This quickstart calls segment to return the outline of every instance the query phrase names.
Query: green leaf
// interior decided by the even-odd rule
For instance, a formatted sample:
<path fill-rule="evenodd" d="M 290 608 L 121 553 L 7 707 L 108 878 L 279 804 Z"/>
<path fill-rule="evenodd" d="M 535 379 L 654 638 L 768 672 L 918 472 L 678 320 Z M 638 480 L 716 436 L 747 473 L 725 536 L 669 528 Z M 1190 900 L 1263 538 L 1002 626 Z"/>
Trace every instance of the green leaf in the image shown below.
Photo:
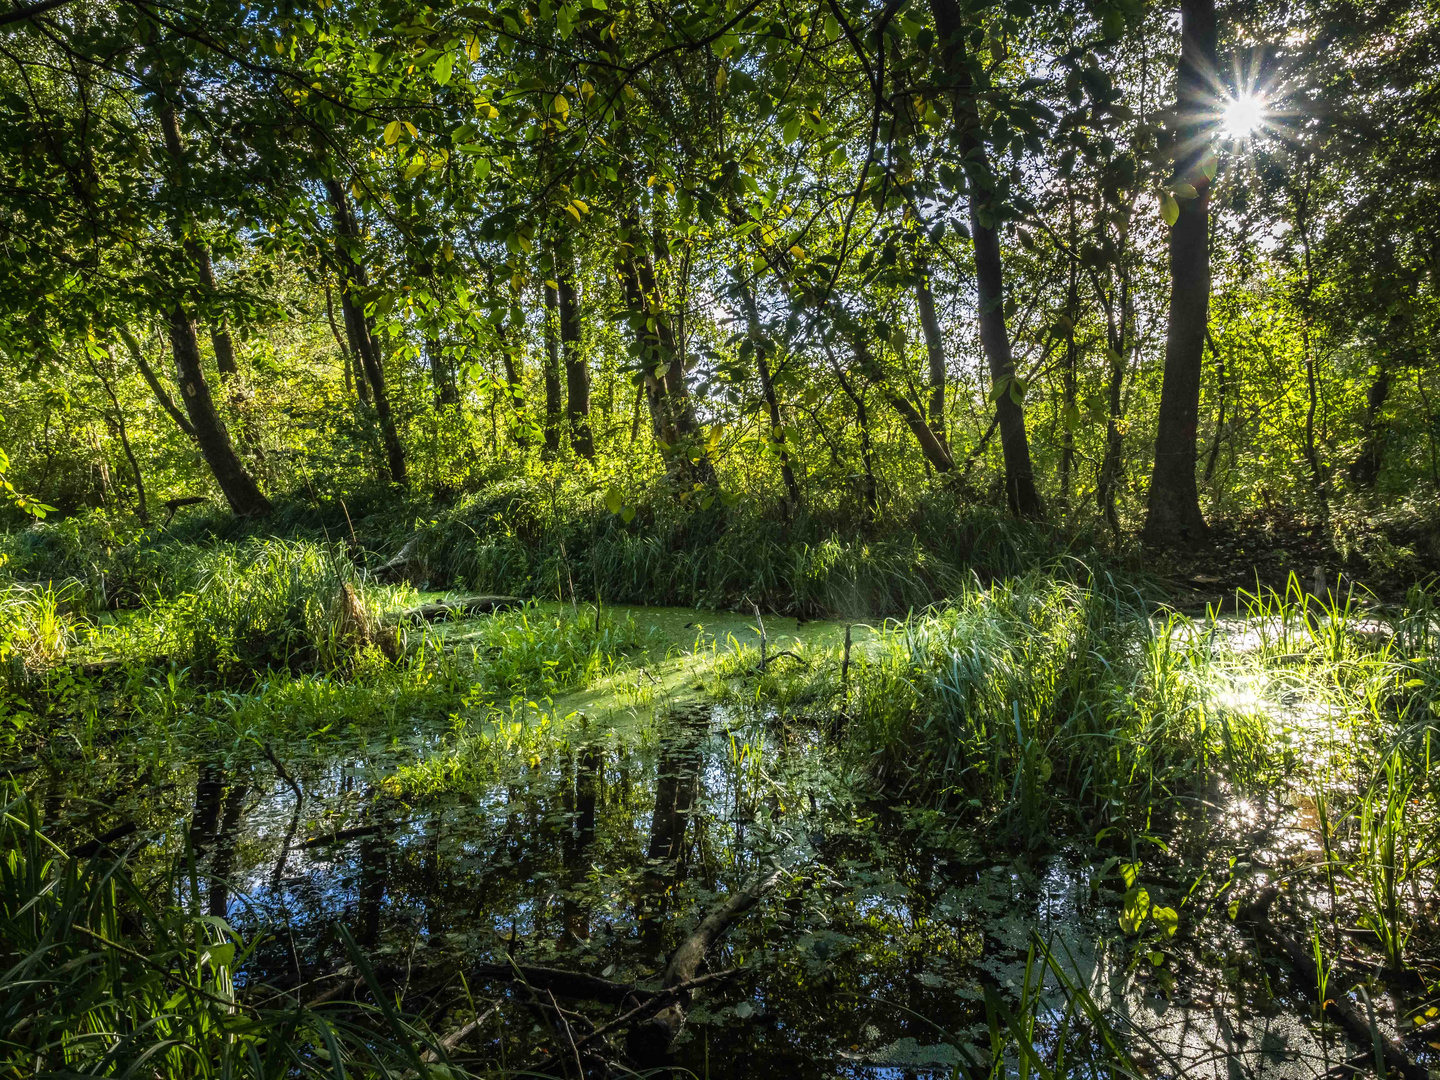
<path fill-rule="evenodd" d="M 384 141 L 387 146 L 393 146 L 398 140 L 404 129 L 403 124 L 398 120 L 393 120 L 388 124 L 384 130 Z"/>
<path fill-rule="evenodd" d="M 1173 227 L 1179 219 L 1179 205 L 1169 192 L 1162 192 L 1160 198 L 1160 210 L 1161 216 L 1167 226 Z"/>
<path fill-rule="evenodd" d="M 1184 181 L 1174 184 L 1172 190 L 1176 199 L 1183 200 L 1193 199 L 1198 196 L 1198 192 L 1194 185 Z"/>
<path fill-rule="evenodd" d="M 455 58 L 453 52 L 446 52 L 437 60 L 432 69 L 433 76 L 440 85 L 446 85 L 450 80 Z"/>
<path fill-rule="evenodd" d="M 1128 934 L 1137 934 L 1150 911 L 1150 898 L 1146 889 L 1137 886 L 1129 890 L 1123 898 L 1122 909 L 1118 919 L 1121 929 Z"/>
<path fill-rule="evenodd" d="M 619 514 L 623 506 L 623 499 L 618 489 L 611 487 L 607 492 L 605 496 L 605 504 L 607 509 L 613 514 Z"/>
<path fill-rule="evenodd" d="M 1178 929 L 1179 918 L 1176 909 L 1169 907 L 1153 907 L 1150 913 L 1152 919 L 1159 928 L 1168 936 L 1174 936 Z"/>

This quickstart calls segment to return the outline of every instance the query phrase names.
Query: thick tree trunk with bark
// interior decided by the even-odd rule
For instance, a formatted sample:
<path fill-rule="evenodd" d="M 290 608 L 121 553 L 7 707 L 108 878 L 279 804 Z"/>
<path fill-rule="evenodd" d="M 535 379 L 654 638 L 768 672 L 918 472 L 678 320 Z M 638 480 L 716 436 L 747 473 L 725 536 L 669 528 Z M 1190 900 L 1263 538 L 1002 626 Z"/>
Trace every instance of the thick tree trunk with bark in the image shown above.
<path fill-rule="evenodd" d="M 593 460 L 595 453 L 594 441 L 590 423 L 590 373 L 581 344 L 582 330 L 579 300 L 570 252 L 562 247 L 556 269 L 559 307 L 559 329 L 565 375 L 566 408 L 571 444 L 576 453 L 588 460 Z"/>
<path fill-rule="evenodd" d="M 1205 131 L 1211 109 L 1207 74 L 1217 71 L 1217 22 L 1214 0 L 1181 0 L 1182 46 L 1178 77 L 1179 146 L 1183 155 L 1177 160 L 1176 179 L 1194 185 L 1196 197 L 1179 200 L 1179 215 L 1168 238 L 1171 293 L 1162 388 L 1144 539 L 1154 546 L 1186 546 L 1204 542 L 1209 532 L 1200 509 L 1196 476 L 1198 420 L 1203 351 L 1209 318 L 1210 270 L 1208 197 L 1210 183 L 1201 166 L 1208 148 Z"/>
<path fill-rule="evenodd" d="M 358 257 L 360 238 L 344 187 L 340 181 L 332 178 L 324 181 L 332 209 L 337 238 L 337 269 L 340 276 L 342 309 L 346 330 L 352 349 L 359 358 L 370 389 L 386 452 L 390 481 L 403 486 L 406 482 L 406 464 L 403 450 L 388 399 L 379 349 L 364 315 L 363 298 L 357 294 L 367 283 L 364 268 Z"/>
<path fill-rule="evenodd" d="M 177 303 L 169 315 L 169 331 L 182 398 L 194 436 L 216 480 L 235 514 L 240 516 L 270 514 L 272 506 L 239 460 L 225 427 L 218 415 L 202 367 L 195 326 L 181 304 Z"/>
<path fill-rule="evenodd" d="M 957 0 L 929 0 L 942 50 L 942 60 L 949 85 L 960 152 L 967 163 L 970 224 L 976 269 L 980 334 L 993 384 L 1006 387 L 995 403 L 1004 461 L 1007 501 L 1012 511 L 1024 517 L 1044 517 L 1043 501 L 1035 484 L 1022 405 L 1015 401 L 1007 387 L 1016 374 L 1004 309 L 1004 276 L 998 234 L 999 216 L 986 185 L 992 170 L 976 130 L 979 120 L 964 39 L 966 29 Z"/>

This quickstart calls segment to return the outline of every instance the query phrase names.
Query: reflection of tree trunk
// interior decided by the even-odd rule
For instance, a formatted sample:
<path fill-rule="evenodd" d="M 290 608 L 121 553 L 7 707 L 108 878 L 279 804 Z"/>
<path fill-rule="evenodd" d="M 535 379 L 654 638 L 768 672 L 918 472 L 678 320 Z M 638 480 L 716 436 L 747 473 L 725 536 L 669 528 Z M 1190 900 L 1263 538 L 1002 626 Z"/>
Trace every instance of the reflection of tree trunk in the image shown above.
<path fill-rule="evenodd" d="M 201 764 L 197 780 L 190 829 L 192 836 L 201 841 L 213 837 L 220 815 L 224 784 L 223 770 L 212 763 Z"/>
<path fill-rule="evenodd" d="M 700 744 L 706 725 L 695 717 L 672 716 L 673 732 L 662 741 L 656 768 L 655 800 L 647 849 L 646 894 L 640 898 L 638 916 L 646 948 L 658 952 L 663 944 L 663 927 L 660 919 L 672 886 L 683 879 L 686 867 L 685 833 L 695 806 L 701 763 Z"/>
<path fill-rule="evenodd" d="M 1181 0 L 1182 45 L 1178 76 L 1178 143 L 1184 155 L 1176 164 L 1176 180 L 1190 183 L 1198 194 L 1179 201 L 1179 215 L 1169 235 L 1170 307 L 1156 441 L 1144 534 L 1147 542 L 1158 545 L 1188 545 L 1203 541 L 1209 533 L 1200 509 L 1196 479 L 1199 400 L 1204 344 L 1208 323 L 1211 280 L 1209 241 L 1209 181 L 1201 166 L 1209 144 L 1202 138 L 1211 115 L 1209 80 L 1216 69 L 1216 16 L 1214 0 Z"/>
<path fill-rule="evenodd" d="M 1374 489 L 1381 470 L 1387 441 L 1387 433 L 1382 421 L 1381 414 L 1391 389 L 1391 375 L 1385 358 L 1382 354 L 1375 377 L 1367 391 L 1362 424 L 1363 437 L 1360 449 L 1350 468 L 1350 479 L 1355 486 L 1364 489 Z"/>
<path fill-rule="evenodd" d="M 325 187 L 331 204 L 336 233 L 338 270 L 341 280 L 341 297 L 343 318 L 352 349 L 359 358 L 370 388 L 387 456 L 390 480 L 399 485 L 406 484 L 406 467 L 403 449 L 390 407 L 379 348 L 365 316 L 363 291 L 368 282 L 361 258 L 359 231 L 343 186 L 338 179 L 325 180 Z"/>
<path fill-rule="evenodd" d="M 360 841 L 359 866 L 358 911 L 357 921 L 359 932 L 356 936 L 357 943 L 370 949 L 378 944 L 381 924 L 382 905 L 386 890 L 388 866 L 388 841 L 382 832 L 365 837 Z"/>
<path fill-rule="evenodd" d="M 228 880 L 233 870 L 240 822 L 245 800 L 249 793 L 249 785 L 235 782 L 231 787 L 225 800 L 223 817 L 216 840 L 216 847 L 210 865 L 210 874 L 208 914 L 223 918 L 227 915 L 230 894 Z"/>
<path fill-rule="evenodd" d="M 577 763 L 574 787 L 566 796 L 572 803 L 573 827 L 564 837 L 563 851 L 567 882 L 563 903 L 563 916 L 566 932 L 576 940 L 584 941 L 590 938 L 589 911 L 576 898 L 589 872 L 589 853 L 593 845 L 596 828 L 596 798 L 597 776 L 603 764 L 603 753 L 592 746 L 581 750 Z"/>

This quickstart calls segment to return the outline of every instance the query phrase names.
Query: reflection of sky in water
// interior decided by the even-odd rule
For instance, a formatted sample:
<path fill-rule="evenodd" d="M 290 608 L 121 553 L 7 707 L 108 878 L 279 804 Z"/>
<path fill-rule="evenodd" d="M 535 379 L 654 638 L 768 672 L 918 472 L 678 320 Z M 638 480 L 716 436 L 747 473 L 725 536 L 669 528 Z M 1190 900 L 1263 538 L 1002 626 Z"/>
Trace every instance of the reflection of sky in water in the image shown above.
<path fill-rule="evenodd" d="M 380 834 L 288 852 L 278 883 L 274 872 L 294 816 L 295 796 L 262 762 L 252 770 L 238 832 L 213 844 L 208 858 L 233 845 L 233 882 L 249 901 L 229 898 L 231 920 L 248 929 L 286 924 L 301 941 L 325 941 L 330 923 L 378 926 L 381 951 L 432 948 L 490 960 L 514 937 L 531 960 L 624 977 L 654 973 L 693 910 L 741 881 L 761 852 L 789 843 L 815 878 L 731 932 L 730 953 L 761 964 L 749 997 L 756 1014 L 741 1023 L 732 1012 L 741 995 L 715 996 L 700 1009 L 680 1053 L 710 1061 L 712 1075 L 779 1074 L 889 1078 L 950 1073 L 936 1025 L 984 1044 L 976 998 L 982 980 L 1018 990 L 1033 932 L 1042 933 L 1077 979 L 1103 993 L 1169 1053 L 1225 1080 L 1226 1054 L 1252 1054 L 1245 1067 L 1270 1075 L 1301 1075 L 1318 1050 L 1303 1024 L 1275 1016 L 1245 1021 L 1256 1037 L 1242 1049 L 1226 1031 L 1241 1006 L 1217 978 L 1187 976 L 1168 1006 L 1131 976 L 1115 917 L 1116 891 L 1091 891 L 1098 856 L 1089 849 L 1068 849 L 997 865 L 998 852 L 979 864 L 968 836 L 962 851 L 939 847 L 891 807 L 872 812 L 817 767 L 825 755 L 811 733 L 798 741 L 762 720 L 721 713 L 706 728 L 668 730 L 656 745 L 620 746 L 606 741 L 595 784 L 595 834 L 585 845 L 578 829 L 577 751 L 560 754 L 503 781 L 476 783 L 464 792 L 413 807 L 370 795 L 386 772 L 443 748 L 439 734 L 288 762 L 307 793 L 295 839 L 370 824 L 384 826 Z M 685 820 L 680 869 L 647 864 L 661 760 L 672 778 L 694 784 L 695 812 Z M 1277 809 L 1229 792 L 1222 813 L 1246 829 L 1274 822 Z M 1237 683 L 1212 699 L 1220 707 L 1249 713 L 1275 700 L 1270 688 Z M 152 807 L 153 825 L 171 827 L 194 811 L 192 784 Z M 1041 1027 L 1054 1029 L 1066 1000 L 1052 976 L 1041 1001 Z M 258 960 L 278 972 L 287 962 L 272 944 Z M 328 959 L 344 962 L 332 941 Z M 1155 1071 L 1169 1070 L 1157 1051 Z"/>

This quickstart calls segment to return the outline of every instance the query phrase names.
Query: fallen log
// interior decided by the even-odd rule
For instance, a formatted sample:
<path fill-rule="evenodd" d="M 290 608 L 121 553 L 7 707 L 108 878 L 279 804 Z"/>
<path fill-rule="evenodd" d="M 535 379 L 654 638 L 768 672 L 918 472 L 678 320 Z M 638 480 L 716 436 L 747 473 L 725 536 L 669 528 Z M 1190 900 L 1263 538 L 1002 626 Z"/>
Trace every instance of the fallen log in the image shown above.
<path fill-rule="evenodd" d="M 537 990 L 552 992 L 564 997 L 588 1000 L 618 1005 L 632 999 L 642 999 L 653 996 L 629 984 L 621 983 L 584 973 L 533 965 L 509 964 L 484 964 L 472 970 L 473 979 L 490 979 L 523 983 Z"/>
<path fill-rule="evenodd" d="M 693 983 L 709 952 L 740 916 L 752 908 L 775 887 L 783 873 L 779 865 L 760 870 L 740 889 L 728 897 L 725 903 L 705 917 L 697 928 L 672 954 L 664 974 L 663 988 L 672 992 Z M 626 1051 L 640 1068 L 653 1068 L 664 1064 L 671 1045 L 685 1023 L 691 996 L 687 987 L 655 1015 L 630 1028 L 626 1041 Z"/>
<path fill-rule="evenodd" d="M 1324 1009 L 1357 1045 L 1375 1049 L 1369 1060 L 1383 1076 L 1388 1071 L 1396 1072 L 1407 1080 L 1430 1080 L 1428 1069 L 1414 1061 L 1402 1046 L 1385 1036 L 1349 999 L 1343 991 L 1324 1001 Z M 1278 893 L 1271 888 L 1265 892 L 1257 903 L 1241 909 L 1236 921 L 1245 922 L 1257 935 L 1286 958 L 1294 971 L 1318 993 L 1320 979 L 1311 950 L 1274 924 L 1270 917 L 1270 908 Z M 1354 1068 L 1358 1058 L 1340 1067 Z"/>
<path fill-rule="evenodd" d="M 510 596 L 486 595 L 474 595 L 447 601 L 430 602 L 410 609 L 385 614 L 381 620 L 383 625 L 391 626 L 407 623 L 431 622 L 456 616 L 472 614 L 489 614 L 500 610 L 522 606 L 524 602 L 522 598 Z"/>
<path fill-rule="evenodd" d="M 343 829 L 333 832 L 310 837 L 294 845 L 293 850 L 306 850 L 312 848 L 343 843 L 350 840 L 373 835 L 382 831 L 383 827 L 380 823 Z"/>

